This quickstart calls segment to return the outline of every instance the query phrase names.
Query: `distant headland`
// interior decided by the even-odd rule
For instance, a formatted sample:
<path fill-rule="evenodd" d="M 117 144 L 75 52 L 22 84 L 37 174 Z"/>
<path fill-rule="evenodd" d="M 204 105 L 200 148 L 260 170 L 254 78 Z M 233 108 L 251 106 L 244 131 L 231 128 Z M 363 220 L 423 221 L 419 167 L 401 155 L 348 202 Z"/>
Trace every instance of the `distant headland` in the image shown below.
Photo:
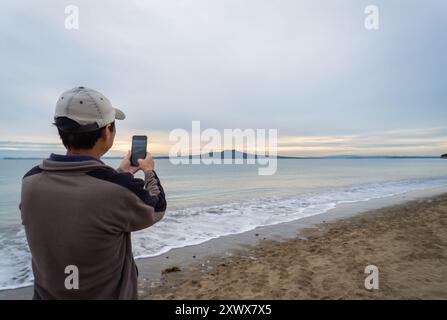
<path fill-rule="evenodd" d="M 418 159 L 439 158 L 439 156 L 431 156 L 427 155 L 417 156 L 401 156 L 379 155 L 374 156 L 358 155 L 344 155 L 322 156 L 298 156 L 270 155 L 252 154 L 232 149 L 234 150 L 226 150 L 219 152 L 211 152 L 203 154 L 189 155 L 178 155 L 177 158 L 190 158 L 188 159 L 199 158 L 235 159 L 237 158 L 241 159 L 254 158 L 254 159 L 261 158 L 294 159 Z M 38 157 L 6 156 L 2 157 L 0 154 L 0 159 L 7 160 L 41 160 L 47 157 Z M 169 159 L 169 156 L 165 155 L 154 155 L 153 159 Z M 113 160 L 120 159 L 123 157 L 110 156 L 106 156 L 102 158 Z M 447 158 L 447 154 L 443 154 L 440 158 Z"/>

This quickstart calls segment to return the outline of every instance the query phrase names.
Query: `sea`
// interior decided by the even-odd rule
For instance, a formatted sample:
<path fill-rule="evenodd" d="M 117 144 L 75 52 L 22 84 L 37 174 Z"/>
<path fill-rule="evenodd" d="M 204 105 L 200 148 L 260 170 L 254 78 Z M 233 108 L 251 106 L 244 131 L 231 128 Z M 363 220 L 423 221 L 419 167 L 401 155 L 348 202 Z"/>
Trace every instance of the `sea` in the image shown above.
<path fill-rule="evenodd" d="M 246 164 L 238 165 L 212 165 L 198 164 L 174 165 L 167 159 L 156 159 L 156 170 L 164 187 L 167 196 L 168 208 L 164 219 L 152 227 L 132 234 L 134 257 L 139 258 L 157 256 L 172 249 L 202 243 L 208 240 L 245 232 L 256 228 L 295 220 L 324 213 L 343 203 L 351 203 L 383 198 L 408 192 L 447 186 L 447 160 L 432 158 L 407 159 L 395 158 L 369 158 L 365 159 L 278 159 L 277 170 L 274 175 L 259 175 L 258 166 Z M 37 159 L 0 159 L 0 290 L 29 286 L 33 281 L 29 251 L 19 212 L 21 179 L 29 169 L 42 161 Z M 117 167 L 120 160 L 106 159 L 108 165 Z"/>

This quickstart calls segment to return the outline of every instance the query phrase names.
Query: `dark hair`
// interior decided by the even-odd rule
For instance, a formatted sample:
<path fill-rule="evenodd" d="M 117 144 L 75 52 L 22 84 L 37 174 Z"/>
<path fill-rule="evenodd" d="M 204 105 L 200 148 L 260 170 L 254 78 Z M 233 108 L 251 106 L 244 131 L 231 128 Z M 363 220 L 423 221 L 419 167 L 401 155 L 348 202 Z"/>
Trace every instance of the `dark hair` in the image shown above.
<path fill-rule="evenodd" d="M 86 132 L 82 131 L 85 126 L 82 126 L 78 123 L 66 117 L 57 117 L 54 124 L 57 128 L 61 139 L 64 145 L 68 149 L 92 149 L 103 134 L 103 129 L 104 131 L 106 127 L 100 128 L 96 125 L 96 129 L 90 130 Z M 113 132 L 115 129 L 115 123 L 113 122 L 110 127 L 110 132 Z"/>

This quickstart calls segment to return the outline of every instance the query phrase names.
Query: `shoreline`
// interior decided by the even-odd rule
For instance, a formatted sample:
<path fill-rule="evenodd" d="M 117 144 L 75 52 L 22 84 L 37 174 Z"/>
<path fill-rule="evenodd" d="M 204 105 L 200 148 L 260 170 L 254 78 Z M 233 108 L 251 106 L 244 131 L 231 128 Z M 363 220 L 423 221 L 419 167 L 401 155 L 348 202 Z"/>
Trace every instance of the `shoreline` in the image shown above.
<path fill-rule="evenodd" d="M 243 233 L 225 236 L 209 240 L 200 244 L 172 249 L 165 253 L 154 257 L 136 259 L 139 270 L 139 293 L 142 298 L 146 297 L 166 285 L 166 277 L 176 278 L 176 274 L 190 274 L 196 272 L 199 268 L 201 273 L 207 274 L 216 268 L 216 261 L 228 258 L 238 257 L 242 259 L 250 259 L 247 252 L 268 242 L 283 242 L 297 237 L 297 235 L 310 230 L 319 231 L 326 227 L 330 229 L 330 225 L 336 225 L 339 220 L 349 219 L 364 213 L 372 213 L 376 210 L 419 200 L 429 200 L 447 192 L 447 187 L 420 190 L 382 198 L 352 203 L 344 203 L 324 213 L 287 222 L 257 228 Z M 32 286 L 13 289 L 0 290 L 0 300 L 7 299 L 32 299 Z M 163 270 L 178 266 L 182 271 L 166 275 L 162 274 Z"/>
<path fill-rule="evenodd" d="M 421 197 L 373 210 L 369 210 L 363 214 L 347 215 L 331 222 L 323 221 L 310 227 L 297 230 L 294 237 L 281 237 L 275 240 L 265 240 L 254 246 L 248 246 L 228 256 L 213 255 L 205 264 L 197 264 L 189 270 L 164 274 L 161 286 L 154 288 L 143 288 L 142 299 L 234 299 L 238 300 L 253 299 L 257 300 L 296 299 L 447 299 L 447 193 L 429 197 Z M 365 282 L 368 275 L 366 269 L 372 266 L 378 269 L 377 290 L 366 289 Z"/>

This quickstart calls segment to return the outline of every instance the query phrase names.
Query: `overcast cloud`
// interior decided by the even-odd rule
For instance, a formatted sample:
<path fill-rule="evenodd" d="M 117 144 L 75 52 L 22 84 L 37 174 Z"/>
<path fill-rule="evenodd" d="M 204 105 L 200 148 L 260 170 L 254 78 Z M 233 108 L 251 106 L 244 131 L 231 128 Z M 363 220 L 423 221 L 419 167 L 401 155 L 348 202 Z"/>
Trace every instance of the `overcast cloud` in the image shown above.
<path fill-rule="evenodd" d="M 167 0 L 129 1 L 43 1 L 3 0 L 0 6 L 0 90 L 2 114 L 0 120 L 0 155 L 12 153 L 11 141 L 20 143 L 16 150 L 23 150 L 24 144 L 57 142 L 51 123 L 55 102 L 62 91 L 78 85 L 94 88 L 108 96 L 112 102 L 126 112 L 127 120 L 119 124 L 117 151 L 126 150 L 131 133 L 148 133 L 157 153 L 165 153 L 169 130 L 177 128 L 190 129 L 192 120 L 200 120 L 203 128 L 277 128 L 283 153 L 299 155 L 319 155 L 343 153 L 362 154 L 438 154 L 447 150 L 446 32 L 447 28 L 447 5 L 446 1 L 310 0 Z M 380 8 L 380 30 L 370 32 L 364 28 L 364 9 L 371 3 Z M 80 12 L 80 29 L 68 31 L 64 28 L 65 5 L 78 5 Z"/>

